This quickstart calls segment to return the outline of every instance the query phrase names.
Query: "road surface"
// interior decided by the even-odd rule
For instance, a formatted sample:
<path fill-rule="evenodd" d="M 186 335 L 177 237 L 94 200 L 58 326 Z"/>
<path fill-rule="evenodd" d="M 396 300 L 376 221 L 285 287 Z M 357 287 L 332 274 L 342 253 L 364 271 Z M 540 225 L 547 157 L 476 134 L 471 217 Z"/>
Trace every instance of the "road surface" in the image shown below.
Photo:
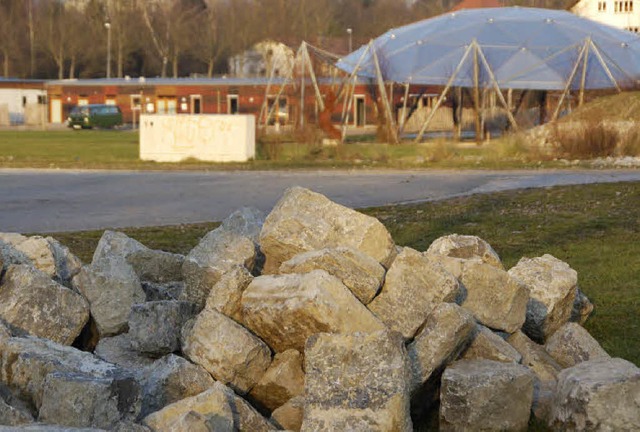
<path fill-rule="evenodd" d="M 243 206 L 252 206 L 267 212 L 272 208 L 286 188 L 296 185 L 306 187 L 323 194 L 335 201 L 353 208 L 442 199 L 457 196 L 513 189 L 570 184 L 627 181 L 640 181 L 640 170 L 616 170 L 564 171 L 560 170 L 522 171 L 339 171 L 144 172 L 0 169 L 0 232 L 54 232 L 139 226 L 149 226 L 222 220 L 234 210 Z"/>

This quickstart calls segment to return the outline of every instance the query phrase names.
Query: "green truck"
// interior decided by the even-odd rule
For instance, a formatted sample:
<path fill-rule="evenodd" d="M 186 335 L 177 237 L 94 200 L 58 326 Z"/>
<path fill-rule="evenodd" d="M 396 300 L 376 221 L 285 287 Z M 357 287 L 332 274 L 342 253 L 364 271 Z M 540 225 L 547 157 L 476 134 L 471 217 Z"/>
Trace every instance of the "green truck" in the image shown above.
<path fill-rule="evenodd" d="M 113 128 L 123 124 L 123 116 L 121 110 L 115 105 L 95 104 L 90 105 L 76 106 L 71 111 L 68 118 L 68 127 L 75 129 L 106 128 Z"/>

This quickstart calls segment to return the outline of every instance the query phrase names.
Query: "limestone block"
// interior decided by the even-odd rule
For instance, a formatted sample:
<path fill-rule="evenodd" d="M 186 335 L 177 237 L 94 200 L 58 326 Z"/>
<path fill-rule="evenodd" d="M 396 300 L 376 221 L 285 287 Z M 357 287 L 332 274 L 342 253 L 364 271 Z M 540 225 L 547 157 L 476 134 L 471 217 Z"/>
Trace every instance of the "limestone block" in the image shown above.
<path fill-rule="evenodd" d="M 370 256 L 387 268 L 391 264 L 396 252 L 392 238 L 384 226 L 376 219 L 335 203 L 322 195 L 300 187 L 294 187 L 287 190 L 266 219 L 260 235 L 260 246 L 266 257 L 264 273 L 275 273 L 282 263 L 300 253 L 326 248 L 345 246 L 353 248 Z"/>
<path fill-rule="evenodd" d="M 92 260 L 92 264 L 95 264 L 99 261 L 106 258 L 121 258 L 126 260 L 129 254 L 134 252 L 147 250 L 148 248 L 136 240 L 129 237 L 125 234 L 121 232 L 106 230 L 101 237 L 95 250 Z"/>
<path fill-rule="evenodd" d="M 558 373 L 562 368 L 547 352 L 542 345 L 537 344 L 526 336 L 523 332 L 518 331 L 507 338 L 507 342 L 511 345 L 521 354 L 522 358 L 521 362 L 525 366 L 531 369 L 541 381 L 556 381 Z"/>
<path fill-rule="evenodd" d="M 28 265 L 11 265 L 4 276 L 0 288 L 0 318 L 12 326 L 34 336 L 46 338 L 65 345 L 71 345 L 78 336 L 89 318 L 89 305 L 83 297 L 75 292 L 55 282 L 46 274 Z"/>
<path fill-rule="evenodd" d="M 92 265 L 83 267 L 78 275 L 72 281 L 73 287 L 78 291 L 89 301 L 91 313 L 101 337 L 119 334 L 126 330 L 130 311 L 133 304 L 144 302 L 146 297 L 139 280 L 132 267 L 121 258 L 113 257 L 109 258 L 101 258 Z"/>
<path fill-rule="evenodd" d="M 553 405 L 550 424 L 554 430 L 571 431 L 637 431 L 640 427 L 640 369 L 631 363 L 620 358 L 601 358 L 583 362 L 562 371 L 558 376 L 558 383 Z"/>
<path fill-rule="evenodd" d="M 203 308 L 211 289 L 219 280 L 224 273 L 239 265 L 251 270 L 255 261 L 256 252 L 254 243 L 249 239 L 236 233 L 218 228 L 204 236 L 197 246 L 192 249 L 185 259 L 182 269 L 185 284 L 185 288 L 180 299 L 197 304 L 199 308 Z"/>
<path fill-rule="evenodd" d="M 182 267 L 185 258 L 183 255 L 145 248 L 144 249 L 136 250 L 130 253 L 126 257 L 126 261 L 131 265 L 141 281 L 147 281 L 159 283 L 164 283 L 174 281 L 178 281 L 182 279 Z"/>
<path fill-rule="evenodd" d="M 182 339 L 183 353 L 192 361 L 202 366 L 217 380 L 228 385 L 240 394 L 245 394 L 258 382 L 271 362 L 271 351 L 265 343 L 236 322 L 215 310 L 204 309 L 199 315 L 184 326 L 182 332 Z"/>
<path fill-rule="evenodd" d="M 382 431 L 412 431 L 409 394 L 410 388 L 410 377 L 407 358 L 402 337 L 398 333 L 385 331 L 370 333 L 334 334 L 320 333 L 309 338 L 305 350 L 305 369 L 307 373 L 305 381 L 305 406 L 301 431 L 371 430 Z"/>
<path fill-rule="evenodd" d="M 56 271 L 55 280 L 64 286 L 71 287 L 71 281 L 80 271 L 82 267 L 82 263 L 80 259 L 70 252 L 70 250 L 55 239 L 51 237 L 47 237 L 46 240 L 53 255 L 55 263 Z"/>
<path fill-rule="evenodd" d="M 281 406 L 273 411 L 270 418 L 273 423 L 283 429 L 292 431 L 299 432 L 302 426 L 304 411 L 304 406 L 305 400 L 303 396 L 298 396 L 291 399 Z"/>
<path fill-rule="evenodd" d="M 140 407 L 140 389 L 138 383 L 132 377 L 95 377 L 81 373 L 53 372 L 45 378 L 41 405 L 39 411 L 38 420 L 42 422 L 74 427 L 91 427 L 107 429 L 112 428 L 122 419 L 135 419 L 139 413 Z"/>
<path fill-rule="evenodd" d="M 279 274 L 306 273 L 318 269 L 324 270 L 341 280 L 362 303 L 366 305 L 374 298 L 381 286 L 385 276 L 385 269 L 376 260 L 365 254 L 349 247 L 340 247 L 307 252 L 295 256 L 281 265 L 279 270 Z"/>
<path fill-rule="evenodd" d="M 172 432 L 176 431 L 171 427 L 172 423 L 178 420 L 187 413 L 192 412 L 208 417 L 215 422 L 230 418 L 233 426 L 231 430 L 236 431 L 270 432 L 274 429 L 274 425 L 260 414 L 248 403 L 223 384 L 216 381 L 211 388 L 195 396 L 183 399 L 167 406 L 160 410 L 144 418 L 143 423 L 150 427 L 155 432 Z"/>
<path fill-rule="evenodd" d="M 146 297 L 146 301 L 178 300 L 181 296 L 185 285 L 183 281 L 175 281 L 163 283 L 158 283 L 141 281 L 141 285 Z"/>
<path fill-rule="evenodd" d="M 233 232 L 248 238 L 258 245 L 259 242 L 259 238 L 266 216 L 263 212 L 255 208 L 249 207 L 243 207 L 231 213 L 222 223 L 221 227 L 225 230 Z"/>
<path fill-rule="evenodd" d="M 133 349 L 131 337 L 127 332 L 116 336 L 101 338 L 94 351 L 95 355 L 104 361 L 115 364 L 131 372 L 141 372 L 143 368 L 152 364 L 156 359 L 147 356 Z"/>
<path fill-rule="evenodd" d="M 244 266 L 236 265 L 222 275 L 216 284 L 212 286 L 206 301 L 206 308 L 215 310 L 242 324 L 242 307 L 241 300 L 243 292 L 251 282 L 253 278 L 249 272 Z"/>
<path fill-rule="evenodd" d="M 196 314 L 196 306 L 188 302 L 171 300 L 167 301 L 160 301 L 148 302 L 132 305 L 128 321 L 129 333 L 131 338 L 132 348 L 143 353 L 159 356 L 180 350 L 180 333 L 183 325 Z"/>
<path fill-rule="evenodd" d="M 19 251 L 9 243 L 0 239 L 0 264 L 2 264 L 2 268 L 0 268 L 0 274 L 6 270 L 10 264 L 18 265 L 22 264 L 33 265 L 32 261 L 23 253 Z"/>
<path fill-rule="evenodd" d="M 522 258 L 517 265 L 509 270 L 509 274 L 520 281 L 529 289 L 530 297 L 527 306 L 526 321 L 522 329 L 530 338 L 539 343 L 544 343 L 545 339 L 570 319 L 576 295 L 577 281 L 577 272 L 569 267 L 569 265 L 546 253 L 541 257 L 531 258 Z"/>
<path fill-rule="evenodd" d="M 462 306 L 472 312 L 478 321 L 487 327 L 512 333 L 519 329 L 524 322 L 529 295 L 527 289 L 505 271 L 485 263 L 472 262 L 465 265 L 461 279 L 461 281 L 468 292 Z"/>
<path fill-rule="evenodd" d="M 585 325 L 584 324 L 594 309 L 594 305 L 590 301 L 586 295 L 579 289 L 581 288 L 576 288 L 576 295 L 573 306 L 570 319 L 571 322 L 576 322 L 581 325 Z"/>
<path fill-rule="evenodd" d="M 16 426 L 34 423 L 35 421 L 33 409 L 29 404 L 17 397 L 12 390 L 3 384 L 0 384 L 0 425 Z"/>
<path fill-rule="evenodd" d="M 340 280 L 322 270 L 316 270 L 306 274 L 296 274 L 276 276 L 261 276 L 254 279 L 244 293 L 242 299 L 244 324 L 252 331 L 260 337 L 277 352 L 282 352 L 292 348 L 302 351 L 308 337 L 319 332 L 349 333 L 359 331 L 368 332 L 381 330 L 386 327 L 344 286 Z"/>
<path fill-rule="evenodd" d="M 461 358 L 466 360 L 481 359 L 508 362 L 521 363 L 522 355 L 501 337 L 486 327 L 478 324 L 478 329 L 472 342 L 463 354 Z"/>
<path fill-rule="evenodd" d="M 198 365 L 194 364 L 183 358 L 172 354 L 159 359 L 152 364 L 145 368 L 142 383 L 142 406 L 140 415 L 143 417 L 153 412 L 157 411 L 170 404 L 201 393 L 212 387 L 215 381 L 205 369 Z"/>
<path fill-rule="evenodd" d="M 502 263 L 498 255 L 490 245 L 482 239 L 476 236 L 452 234 L 438 238 L 428 247 L 427 254 L 433 254 L 442 255 L 450 257 L 468 259 L 477 258 L 481 259 L 484 263 L 491 265 L 499 269 L 503 269 Z"/>
<path fill-rule="evenodd" d="M 533 375 L 526 367 L 513 363 L 498 362 L 489 360 L 462 360 L 448 367 L 442 377 L 440 416 L 440 431 L 472 431 L 483 430 L 522 431 L 527 430 L 533 396 Z"/>
<path fill-rule="evenodd" d="M 52 250 L 49 243 L 45 238 L 38 236 L 27 237 L 17 233 L 0 233 L 0 240 L 8 244 L 27 257 L 31 265 L 46 274 L 51 278 L 55 277 L 56 273 L 56 261 Z"/>
<path fill-rule="evenodd" d="M 394 261 L 387 273 L 383 287 L 379 295 L 367 307 L 390 328 L 400 332 L 407 339 L 412 338 L 425 321 L 433 309 L 440 303 L 454 301 L 460 295 L 460 286 L 456 278 L 445 270 L 437 261 L 433 260 L 410 248 L 404 248 Z"/>
<path fill-rule="evenodd" d="M 296 396 L 301 395 L 304 391 L 304 373 L 302 369 L 302 356 L 298 351 L 291 349 L 275 355 L 272 363 L 263 376 L 250 392 L 249 397 L 252 401 L 269 411 L 272 411 L 286 403 L 290 399 Z"/>
<path fill-rule="evenodd" d="M 412 391 L 416 390 L 425 383 L 435 372 L 440 371 L 449 363 L 457 358 L 460 353 L 468 346 L 476 330 L 476 321 L 470 313 L 456 304 L 446 303 L 441 303 L 432 312 L 427 319 L 424 327 L 417 335 L 415 339 L 407 348 L 413 376 L 412 381 Z"/>
<path fill-rule="evenodd" d="M 75 373 L 92 376 L 98 378 L 108 378 L 117 376 L 123 373 L 122 369 L 112 364 L 101 360 L 89 353 L 55 343 L 46 339 L 40 339 L 32 337 L 22 338 L 14 337 L 10 338 L 0 339 L 0 381 L 18 392 L 19 396 L 32 403 L 35 408 L 39 409 L 42 402 L 42 394 L 46 377 L 52 372 Z"/>
<path fill-rule="evenodd" d="M 544 349 L 564 368 L 572 367 L 581 362 L 601 358 L 608 358 L 610 357 L 595 339 L 582 327 L 576 323 L 566 323 L 555 332 L 552 336 L 548 338 Z"/>

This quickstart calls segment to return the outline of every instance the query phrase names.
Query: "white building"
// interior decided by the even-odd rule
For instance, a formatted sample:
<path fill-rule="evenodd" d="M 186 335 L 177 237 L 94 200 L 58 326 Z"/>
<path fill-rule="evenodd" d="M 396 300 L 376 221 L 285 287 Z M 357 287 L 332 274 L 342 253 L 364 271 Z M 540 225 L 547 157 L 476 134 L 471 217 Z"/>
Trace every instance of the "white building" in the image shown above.
<path fill-rule="evenodd" d="M 640 0 L 577 0 L 569 7 L 569 11 L 577 15 L 605 24 L 638 33 L 640 29 Z"/>
<path fill-rule="evenodd" d="M 240 78 L 271 77 L 291 77 L 295 58 L 295 52 L 289 47 L 281 43 L 269 40 L 265 40 L 256 44 L 250 49 L 244 52 L 234 56 L 229 59 L 229 72 L 230 76 Z"/>
<path fill-rule="evenodd" d="M 46 121 L 47 94 L 42 81 L 32 80 L 25 80 L 6 78 L 0 78 L 0 126 L 19 125 L 23 124 L 34 125 L 40 124 Z"/>

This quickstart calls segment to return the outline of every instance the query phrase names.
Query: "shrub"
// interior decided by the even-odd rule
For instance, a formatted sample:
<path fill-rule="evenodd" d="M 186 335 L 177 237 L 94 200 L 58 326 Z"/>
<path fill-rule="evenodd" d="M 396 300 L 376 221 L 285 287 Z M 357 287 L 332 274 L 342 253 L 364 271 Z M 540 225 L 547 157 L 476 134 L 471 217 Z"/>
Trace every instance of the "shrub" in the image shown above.
<path fill-rule="evenodd" d="M 605 157 L 615 155 L 617 145 L 620 140 L 620 133 L 613 128 L 605 126 L 602 122 L 594 123 L 586 122 L 577 124 L 565 124 L 560 127 L 556 124 L 552 132 L 552 140 L 555 144 L 556 156 L 565 158 L 576 159 L 589 159 L 597 157 Z"/>

